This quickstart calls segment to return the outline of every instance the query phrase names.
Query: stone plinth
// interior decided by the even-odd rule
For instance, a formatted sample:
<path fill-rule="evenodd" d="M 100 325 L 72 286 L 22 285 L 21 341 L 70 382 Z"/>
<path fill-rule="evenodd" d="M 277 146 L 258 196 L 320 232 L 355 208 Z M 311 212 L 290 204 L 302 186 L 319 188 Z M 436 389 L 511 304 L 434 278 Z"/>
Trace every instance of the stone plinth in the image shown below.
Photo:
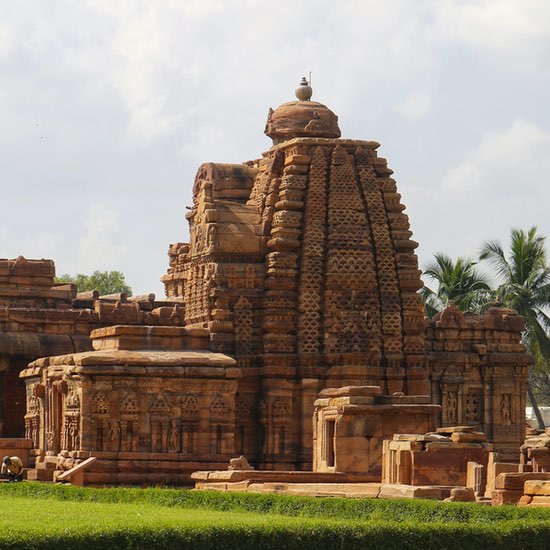
<path fill-rule="evenodd" d="M 341 388 L 332 388 L 321 391 L 315 403 L 314 422 L 314 471 L 319 472 L 368 473 L 380 475 L 382 467 L 382 444 L 384 440 L 392 437 L 395 432 L 406 427 L 412 432 L 427 431 L 434 428 L 435 415 L 439 412 L 439 406 L 431 404 L 428 396 L 382 395 L 379 386 L 350 386 Z"/>
<path fill-rule="evenodd" d="M 391 440 L 384 441 L 383 448 L 383 461 L 382 482 L 388 484 L 402 484 L 414 486 L 458 486 L 462 487 L 467 485 L 468 462 L 474 462 L 486 467 L 487 463 L 488 451 L 492 449 L 490 444 L 485 443 L 485 434 L 473 432 L 459 432 L 465 427 L 457 427 L 456 431 L 446 428 L 443 433 L 428 433 L 424 435 L 408 434 L 395 434 Z M 461 441 L 461 436 L 465 436 L 466 441 Z"/>
<path fill-rule="evenodd" d="M 232 470 L 228 471 L 199 471 L 192 474 L 196 490 L 214 490 L 228 492 L 246 492 L 287 494 L 307 496 L 325 497 L 329 496 L 353 498 L 378 498 L 380 491 L 380 486 L 375 477 L 367 475 L 337 474 L 306 471 L 275 471 Z"/>

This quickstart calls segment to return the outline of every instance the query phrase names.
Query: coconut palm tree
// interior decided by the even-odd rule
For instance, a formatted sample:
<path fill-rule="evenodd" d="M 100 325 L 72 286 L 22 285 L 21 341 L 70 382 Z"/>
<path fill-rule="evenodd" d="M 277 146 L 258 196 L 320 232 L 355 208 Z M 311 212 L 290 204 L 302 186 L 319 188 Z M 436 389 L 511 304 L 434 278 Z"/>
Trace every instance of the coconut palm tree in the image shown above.
<path fill-rule="evenodd" d="M 491 301 L 492 293 L 487 278 L 475 268 L 476 262 L 468 258 L 458 257 L 455 263 L 449 256 L 438 252 L 434 257 L 434 261 L 425 268 L 424 275 L 438 284 L 436 292 L 425 285 L 420 292 L 425 304 L 427 314 L 430 318 L 446 307 L 449 302 L 453 301 L 456 306 L 463 311 L 480 311 Z"/>
<path fill-rule="evenodd" d="M 499 285 L 496 291 L 498 300 L 505 306 L 515 310 L 525 318 L 525 329 L 522 342 L 533 357 L 533 370 L 537 373 L 550 377 L 550 318 L 547 313 L 550 302 L 550 274 L 545 247 L 545 237 L 536 234 L 536 226 L 526 231 L 512 228 L 510 245 L 507 255 L 498 241 L 487 241 L 482 247 L 480 259 L 487 261 L 492 268 Z M 529 397 L 535 411 L 540 429 L 544 427 L 532 388 L 529 382 L 528 387 Z"/>

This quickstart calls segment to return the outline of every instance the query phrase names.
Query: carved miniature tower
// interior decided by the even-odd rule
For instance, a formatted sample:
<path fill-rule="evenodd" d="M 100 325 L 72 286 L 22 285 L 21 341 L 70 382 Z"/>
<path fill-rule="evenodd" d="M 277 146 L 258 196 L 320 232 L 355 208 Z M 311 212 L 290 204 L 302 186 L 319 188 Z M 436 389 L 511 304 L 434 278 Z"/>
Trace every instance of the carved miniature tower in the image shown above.
<path fill-rule="evenodd" d="M 371 384 L 379 385 L 385 393 L 430 394 L 430 388 L 425 364 L 423 310 L 417 291 L 422 285 L 408 220 L 386 160 L 377 156 L 378 142 L 341 139 L 337 116 L 325 105 L 312 101 L 312 89 L 304 78 L 296 91 L 297 99 L 270 111 L 265 131 L 274 145 L 258 160 L 239 165 L 202 164 L 194 185 L 194 204 L 188 215 L 192 242 L 170 246 L 170 271 L 163 277 L 168 297 L 184 296 L 187 325 L 208 325 L 213 348 L 235 356 L 244 372 L 237 398 L 237 449 L 267 467 L 307 467 L 311 460 L 313 402 L 321 388 Z"/>

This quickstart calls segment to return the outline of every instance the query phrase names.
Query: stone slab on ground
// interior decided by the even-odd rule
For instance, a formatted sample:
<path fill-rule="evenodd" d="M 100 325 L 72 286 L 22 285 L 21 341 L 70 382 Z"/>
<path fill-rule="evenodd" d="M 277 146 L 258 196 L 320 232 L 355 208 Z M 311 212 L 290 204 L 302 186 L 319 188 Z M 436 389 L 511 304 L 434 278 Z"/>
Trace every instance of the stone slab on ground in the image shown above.
<path fill-rule="evenodd" d="M 357 498 L 379 498 L 381 483 L 315 483 L 251 482 L 246 480 L 238 482 L 197 481 L 195 485 L 195 490 L 211 490 L 227 492 L 238 492 L 284 494 L 314 497 L 334 497 Z"/>
<path fill-rule="evenodd" d="M 465 426 L 464 425 L 460 426 L 438 427 L 435 432 L 443 435 L 447 435 L 451 436 L 454 433 L 471 433 L 476 431 L 475 426 Z"/>
<path fill-rule="evenodd" d="M 495 489 L 493 492 L 492 501 L 492 505 L 497 506 L 507 504 L 517 504 L 523 495 L 523 490 Z"/>
<path fill-rule="evenodd" d="M 366 473 L 365 475 L 306 471 L 260 470 L 203 470 L 193 472 L 190 477 L 196 481 L 234 482 L 247 480 L 251 482 L 265 483 L 269 482 L 280 483 L 370 483 L 379 481 L 379 476 Z"/>
<path fill-rule="evenodd" d="M 523 492 L 525 482 L 533 480 L 550 480 L 550 472 L 525 472 L 521 473 L 502 473 L 497 476 L 495 480 L 495 489 L 510 490 L 521 490 Z"/>
<path fill-rule="evenodd" d="M 518 503 L 519 506 L 538 507 L 550 507 L 550 496 L 534 495 L 536 496 L 527 495 L 523 495 Z"/>
<path fill-rule="evenodd" d="M 399 484 L 382 484 L 380 490 L 379 498 L 414 498 L 427 499 L 442 500 L 449 497 L 452 487 L 448 486 L 418 486 Z"/>
<path fill-rule="evenodd" d="M 524 494 L 531 495 L 537 495 L 546 496 L 550 497 L 550 480 L 527 480 L 524 484 Z"/>
<path fill-rule="evenodd" d="M 455 443 L 482 443 L 486 441 L 487 437 L 483 432 L 469 432 L 465 433 L 455 432 L 451 436 L 451 441 Z"/>
<path fill-rule="evenodd" d="M 92 456 L 76 465 L 68 470 L 61 473 L 57 472 L 54 475 L 54 481 L 66 482 L 67 481 L 74 485 L 83 486 L 84 484 L 84 471 L 94 464 L 97 460 L 97 458 Z"/>

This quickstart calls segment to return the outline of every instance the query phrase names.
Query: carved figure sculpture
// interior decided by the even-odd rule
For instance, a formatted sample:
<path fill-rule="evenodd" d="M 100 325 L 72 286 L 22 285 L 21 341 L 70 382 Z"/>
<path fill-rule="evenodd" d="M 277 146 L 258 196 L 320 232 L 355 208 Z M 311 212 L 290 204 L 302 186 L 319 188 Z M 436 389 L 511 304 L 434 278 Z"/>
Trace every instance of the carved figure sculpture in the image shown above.
<path fill-rule="evenodd" d="M 238 458 L 234 458 L 230 459 L 229 463 L 228 470 L 255 470 L 249 463 L 247 459 L 241 454 Z"/>

